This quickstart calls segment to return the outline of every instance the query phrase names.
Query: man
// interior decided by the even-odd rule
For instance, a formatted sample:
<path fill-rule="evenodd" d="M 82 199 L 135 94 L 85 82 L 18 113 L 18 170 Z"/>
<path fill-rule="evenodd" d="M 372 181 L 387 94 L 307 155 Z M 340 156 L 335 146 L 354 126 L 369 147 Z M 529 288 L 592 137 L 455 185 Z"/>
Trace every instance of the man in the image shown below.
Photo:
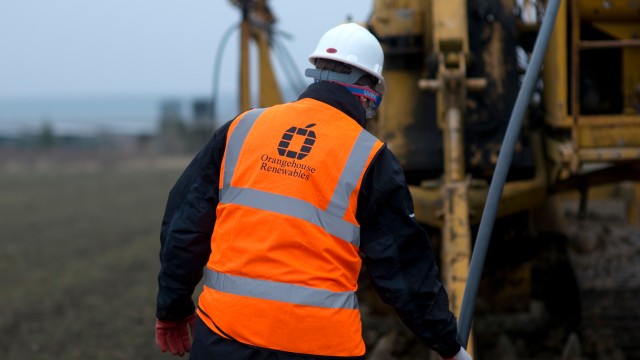
<path fill-rule="evenodd" d="M 400 166 L 390 150 L 364 129 L 366 119 L 374 116 L 386 87 L 382 76 L 383 52 L 373 34 L 357 24 L 342 24 L 325 33 L 309 59 L 316 67 L 305 72 L 316 81 L 294 102 L 246 112 L 218 129 L 211 140 L 189 165 L 170 193 L 162 225 L 156 341 L 160 349 L 178 355 L 191 351 L 190 359 L 364 359 L 365 349 L 355 290 L 362 259 L 380 297 L 396 309 L 403 322 L 443 358 L 471 359 L 458 341 L 455 318 L 448 308 L 447 293 L 438 280 L 438 272 L 427 235 L 414 218 L 412 201 Z M 191 296 L 204 271 L 204 286 L 195 311 Z M 195 320 L 193 346 L 189 337 Z"/>

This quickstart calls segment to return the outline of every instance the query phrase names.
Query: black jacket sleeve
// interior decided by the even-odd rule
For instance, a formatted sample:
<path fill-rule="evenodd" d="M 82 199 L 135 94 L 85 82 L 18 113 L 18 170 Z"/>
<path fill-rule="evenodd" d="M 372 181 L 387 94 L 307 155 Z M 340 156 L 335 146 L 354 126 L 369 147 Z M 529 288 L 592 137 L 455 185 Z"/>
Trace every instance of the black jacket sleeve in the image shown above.
<path fill-rule="evenodd" d="M 217 130 L 211 139 L 194 158 L 177 181 L 170 192 L 162 221 L 160 239 L 161 244 L 160 255 L 161 268 L 158 277 L 158 289 L 156 315 L 160 320 L 177 320 L 193 314 L 195 309 L 192 299 L 194 290 L 201 278 L 210 253 L 210 240 L 216 217 L 215 211 L 219 200 L 218 193 L 219 173 L 226 142 L 226 137 L 230 123 L 229 122 Z"/>
<path fill-rule="evenodd" d="M 417 222 L 413 214 L 413 202 L 400 165 L 389 149 L 383 147 L 377 155 L 364 177 L 360 192 L 357 215 L 361 228 L 361 250 L 365 267 L 370 276 L 376 291 L 384 302 L 394 307 L 402 320 L 424 343 L 444 357 L 451 357 L 457 353 L 460 348 L 455 319 L 449 308 L 448 296 L 439 279 L 439 274 L 430 241 L 426 232 Z"/>

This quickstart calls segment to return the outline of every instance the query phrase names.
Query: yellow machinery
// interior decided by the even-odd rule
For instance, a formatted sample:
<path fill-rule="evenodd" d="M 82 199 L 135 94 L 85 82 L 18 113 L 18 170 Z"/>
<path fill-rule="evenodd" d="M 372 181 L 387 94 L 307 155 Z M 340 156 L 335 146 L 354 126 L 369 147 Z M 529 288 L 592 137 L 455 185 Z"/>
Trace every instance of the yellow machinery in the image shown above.
<path fill-rule="evenodd" d="M 414 198 L 416 219 L 426 227 L 439 230 L 438 244 L 443 281 L 449 292 L 453 312 L 459 313 L 468 272 L 474 231 L 480 219 L 503 136 L 546 4 L 541 0 L 493 0 L 489 1 L 443 0 L 374 0 L 368 26 L 380 41 L 385 52 L 385 77 L 388 89 L 376 120 L 368 128 L 389 146 L 402 164 Z M 589 186 L 624 180 L 638 180 L 640 173 L 640 0 L 562 0 L 536 92 L 516 149 L 498 212 L 499 219 L 541 208 L 552 192 L 580 189 L 584 201 Z M 262 107 L 279 102 L 279 96 L 268 98 L 277 88 L 268 59 L 268 25 L 274 21 L 266 1 L 233 1 L 243 9 L 242 45 L 241 108 L 249 109 L 247 44 L 250 37 L 256 40 L 260 53 Z M 511 276 L 524 288 L 525 298 L 531 293 L 533 268 L 521 265 Z M 636 200 L 629 209 L 631 222 L 638 221 L 639 188 L 636 184 Z M 499 307 L 505 298 L 517 296 L 509 292 L 492 294 Z M 485 275 L 490 283 L 494 275 L 490 272 Z"/>
<path fill-rule="evenodd" d="M 459 0 L 438 1 L 377 0 L 369 24 L 385 48 L 385 74 L 388 90 L 373 130 L 398 156 L 407 175 L 416 207 L 416 218 L 422 223 L 441 230 L 440 251 L 442 274 L 455 312 L 459 312 L 468 272 L 473 229 L 478 224 L 506 125 L 519 85 L 518 61 L 525 62 L 540 24 L 544 2 L 535 0 L 470 2 Z M 502 195 L 498 216 L 505 217 L 542 207 L 551 192 L 579 189 L 585 199 L 588 186 L 623 180 L 639 179 L 640 161 L 640 1 L 564 0 L 561 5 L 542 71 L 538 105 L 534 104 L 518 145 L 511 171 Z M 531 268 L 511 277 L 520 277 L 519 282 L 531 281 Z M 638 201 L 630 207 L 630 219 L 637 221 Z"/>
<path fill-rule="evenodd" d="M 546 110 L 545 123 L 558 132 L 566 131 L 567 136 L 547 140 L 547 149 L 556 166 L 551 170 L 552 181 L 564 180 L 578 173 L 584 163 L 609 162 L 616 164 L 626 161 L 637 161 L 640 157 L 640 36 L 640 3 L 631 1 L 571 0 L 563 4 L 561 18 L 556 27 L 563 30 L 555 33 L 546 63 L 545 82 L 547 89 L 544 93 Z"/>
<path fill-rule="evenodd" d="M 270 56 L 271 52 L 269 43 L 270 39 L 272 26 L 276 21 L 265 0 L 235 0 L 231 2 L 240 8 L 242 13 L 242 19 L 240 27 L 240 77 L 239 81 L 240 87 L 240 108 L 242 111 L 252 108 L 251 103 L 250 54 L 250 45 L 253 40 L 258 50 L 259 78 L 258 80 L 260 88 L 259 95 L 259 107 L 265 107 L 277 104 L 282 102 L 282 98 L 276 81 Z"/>

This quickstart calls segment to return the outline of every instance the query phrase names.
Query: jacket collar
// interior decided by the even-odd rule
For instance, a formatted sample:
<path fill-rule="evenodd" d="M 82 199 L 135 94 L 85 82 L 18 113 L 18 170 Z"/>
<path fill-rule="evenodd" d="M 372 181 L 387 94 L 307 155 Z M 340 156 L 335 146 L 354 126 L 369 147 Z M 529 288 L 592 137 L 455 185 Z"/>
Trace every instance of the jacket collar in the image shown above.
<path fill-rule="evenodd" d="M 298 100 L 305 98 L 311 98 L 327 104 L 341 111 L 353 119 L 364 128 L 366 122 L 366 114 L 364 109 L 353 95 L 345 88 L 341 85 L 325 81 L 321 81 L 312 84 L 301 94 Z"/>

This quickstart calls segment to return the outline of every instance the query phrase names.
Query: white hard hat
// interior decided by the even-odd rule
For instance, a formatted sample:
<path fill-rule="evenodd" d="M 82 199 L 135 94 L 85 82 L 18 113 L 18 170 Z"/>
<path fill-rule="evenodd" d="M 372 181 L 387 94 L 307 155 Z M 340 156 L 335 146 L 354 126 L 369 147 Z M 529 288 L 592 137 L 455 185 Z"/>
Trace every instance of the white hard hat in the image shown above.
<path fill-rule="evenodd" d="M 309 57 L 309 61 L 315 66 L 315 59 L 326 59 L 338 61 L 353 66 L 362 70 L 378 79 L 379 83 L 375 89 L 381 93 L 385 92 L 385 82 L 382 74 L 384 55 L 382 48 L 376 37 L 365 28 L 355 23 L 345 23 L 337 26 L 327 31 L 320 39 L 315 50 Z"/>

